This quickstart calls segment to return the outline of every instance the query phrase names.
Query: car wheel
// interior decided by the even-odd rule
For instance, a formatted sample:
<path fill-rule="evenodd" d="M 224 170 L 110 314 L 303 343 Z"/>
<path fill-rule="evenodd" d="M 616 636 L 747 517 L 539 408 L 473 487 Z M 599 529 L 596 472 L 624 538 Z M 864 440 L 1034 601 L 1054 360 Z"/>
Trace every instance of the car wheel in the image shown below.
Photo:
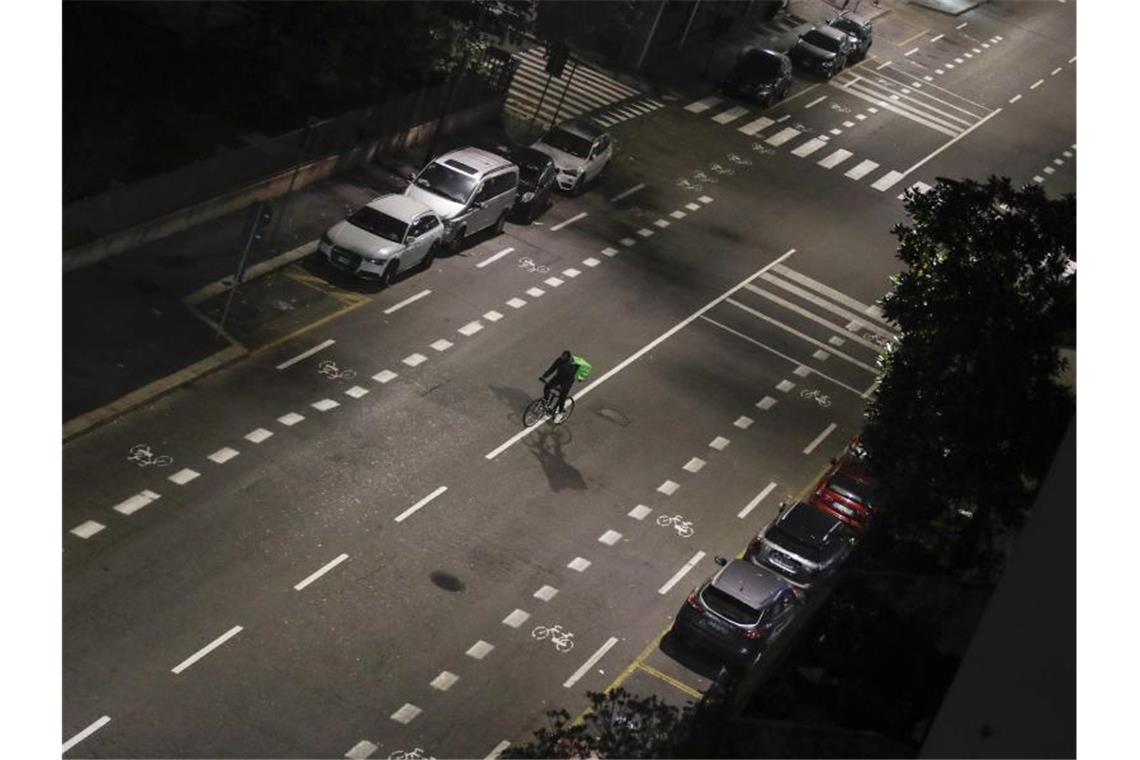
<path fill-rule="evenodd" d="M 389 287 L 394 283 L 397 276 L 398 268 L 398 261 L 393 260 L 389 263 L 382 273 L 380 280 L 380 284 L 384 287 Z"/>
<path fill-rule="evenodd" d="M 507 212 L 505 211 L 501 213 L 496 222 L 493 229 L 495 235 L 499 235 L 502 234 L 505 224 Z"/>

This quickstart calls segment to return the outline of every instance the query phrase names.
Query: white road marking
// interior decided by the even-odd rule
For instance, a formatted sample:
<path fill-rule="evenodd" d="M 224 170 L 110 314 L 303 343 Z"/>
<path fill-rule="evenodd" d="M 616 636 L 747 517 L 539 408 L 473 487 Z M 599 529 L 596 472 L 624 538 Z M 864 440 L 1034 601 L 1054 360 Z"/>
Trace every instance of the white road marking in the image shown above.
<path fill-rule="evenodd" d="M 628 516 L 639 521 L 643 520 L 646 516 L 652 512 L 652 509 L 647 506 L 639 503 L 635 508 L 628 513 Z"/>
<path fill-rule="evenodd" d="M 1064 161 L 1060 158 L 1056 158 L 1052 160 L 1054 164 L 1059 166 L 1064 165 Z"/>
<path fill-rule="evenodd" d="M 402 362 L 409 367 L 415 367 L 427 360 L 427 357 L 417 352 L 410 355 L 401 360 Z"/>
<path fill-rule="evenodd" d="M 972 59 L 973 55 L 974 54 L 967 52 L 963 52 L 963 57 L 967 59 Z"/>
<path fill-rule="evenodd" d="M 929 76 L 924 76 L 923 79 L 928 82 L 933 82 L 933 77 Z"/>
<path fill-rule="evenodd" d="M 962 58 L 955 58 L 954 61 L 956 64 L 961 65 L 965 62 Z"/>
<path fill-rule="evenodd" d="M 1039 175 L 1036 175 L 1033 177 L 1033 181 L 1040 184 L 1044 182 L 1045 178 Z"/>
<path fill-rule="evenodd" d="M 614 248 L 610 247 L 606 247 L 601 250 L 602 255 L 612 258 L 618 254 L 618 250 Z M 574 270 L 576 272 L 578 271 Z"/>
<path fill-rule="evenodd" d="M 706 464 L 705 460 L 693 456 L 683 467 L 683 469 L 691 473 L 698 473 Z"/>
<path fill-rule="evenodd" d="M 567 679 L 562 685 L 566 688 L 570 688 L 590 670 L 620 639 L 610 636 L 608 640 Z"/>
<path fill-rule="evenodd" d="M 713 117 L 712 120 L 720 124 L 726 124 L 739 118 L 749 112 L 746 108 L 738 106 L 727 110 Z"/>
<path fill-rule="evenodd" d="M 837 428 L 837 424 L 831 422 L 808 446 L 804 448 L 803 453 L 806 455 L 811 454 L 820 443 L 825 439 Z"/>
<path fill-rule="evenodd" d="M 877 191 L 885 191 L 894 185 L 905 176 L 903 172 L 892 170 L 881 177 L 870 186 Z"/>
<path fill-rule="evenodd" d="M 569 563 L 567 567 L 578 572 L 583 572 L 592 564 L 591 561 L 581 557 L 577 557 Z"/>
<path fill-rule="evenodd" d="M 516 629 L 531 617 L 530 613 L 517 608 L 500 622 L 503 624 Z"/>
<path fill-rule="evenodd" d="M 805 365 L 799 365 L 793 372 L 794 375 L 801 378 L 806 377 L 812 373 L 812 369 Z"/>
<path fill-rule="evenodd" d="M 695 203 L 687 203 L 685 207 L 692 212 L 699 210 L 701 206 Z"/>
<path fill-rule="evenodd" d="M 642 228 L 637 231 L 638 235 L 644 238 L 647 238 L 653 235 L 655 233 L 653 231 L 646 228 Z"/>
<path fill-rule="evenodd" d="M 671 217 L 676 220 L 681 220 L 687 216 L 684 211 L 676 210 L 669 213 Z"/>
<path fill-rule="evenodd" d="M 508 247 L 494 254 L 476 265 L 477 268 L 482 268 L 507 255 L 514 251 L 514 247 Z"/>
<path fill-rule="evenodd" d="M 544 585 L 536 591 L 533 596 L 545 602 L 549 602 L 558 592 L 558 589 L 549 585 Z"/>
<path fill-rule="evenodd" d="M 823 361 L 827 360 L 831 355 L 821 349 L 813 352 L 813 357 L 818 361 Z"/>
<path fill-rule="evenodd" d="M 812 154 L 826 145 L 826 141 L 820 138 L 812 138 L 792 150 L 792 154 L 802 158 Z"/>
<path fill-rule="evenodd" d="M 1007 102 L 1010 104 L 1012 104 L 1020 100 L 1023 96 L 1019 93 L 1013 97 Z"/>
<path fill-rule="evenodd" d="M 1072 64 L 1073 63 L 1077 60 L 1077 56 L 1073 56 L 1073 57 L 1069 59 L 1068 63 Z"/>
<path fill-rule="evenodd" d="M 823 95 L 813 100 L 804 106 L 805 110 L 810 108 L 827 99 L 827 95 Z"/>
<path fill-rule="evenodd" d="M 791 118 L 791 114 L 786 114 L 778 119 L 777 119 L 775 123 L 781 123 Z"/>
<path fill-rule="evenodd" d="M 944 37 L 944 34 L 940 34 L 930 39 L 930 43 L 934 43 L 940 40 Z"/>
<path fill-rule="evenodd" d="M 426 289 L 405 299 L 385 309 L 384 310 L 384 314 L 391 314 L 406 306 L 431 294 L 431 289 Z"/>
<path fill-rule="evenodd" d="M 490 322 L 496 322 L 503 318 L 503 315 L 497 311 L 492 310 L 482 314 L 483 318 Z M 572 271 L 575 273 L 567 276 L 577 276 L 577 270 L 567 270 L 564 274 Z"/>
<path fill-rule="evenodd" d="M 242 626 L 235 626 L 228 631 L 173 668 L 171 672 L 175 674 L 179 674 L 191 666 L 211 652 L 239 633 L 243 630 Z"/>
<path fill-rule="evenodd" d="M 816 280 L 787 267 L 781 265 L 773 268 L 775 272 L 825 296 L 847 307 L 879 321 L 884 325 L 888 324 L 882 317 L 871 312 L 872 307 L 857 300 Z M 801 296 L 807 298 L 807 294 L 799 292 L 782 281 L 769 274 L 764 279 Z M 860 324 L 865 324 L 874 329 L 868 321 L 859 319 Z M 812 301 L 826 308 L 823 302 Z M 838 314 L 846 316 L 846 314 L 829 309 Z M 891 334 L 880 330 L 885 335 Z"/>
<path fill-rule="evenodd" d="M 61 754 L 66 752 L 79 743 L 100 729 L 112 719 L 108 716 L 104 715 L 65 742 L 62 747 Z"/>
<path fill-rule="evenodd" d="M 444 670 L 430 682 L 430 686 L 440 691 L 446 691 L 459 680 L 458 676 L 448 671 Z"/>
<path fill-rule="evenodd" d="M 760 131 L 775 123 L 771 118 L 766 117 L 762 117 L 739 127 L 737 131 L 749 136 L 753 136 Z"/>
<path fill-rule="evenodd" d="M 843 86 L 844 89 L 849 89 L 853 85 L 858 82 L 862 80 L 862 76 L 854 76 L 852 79 L 844 83 Z"/>
<path fill-rule="evenodd" d="M 348 558 L 349 554 L 343 553 L 329 562 L 294 586 L 295 591 L 300 591 L 334 568 Z"/>
<path fill-rule="evenodd" d="M 715 298 L 693 313 L 627 357 L 573 396 L 576 402 L 630 365 L 681 330 L 708 311 L 727 299 L 738 289 L 794 254 L 796 249 L 792 248 L 733 287 Z M 545 424 L 545 420 L 541 420 L 533 425 L 513 435 L 497 447 L 485 455 L 486 460 L 493 459 L 527 435 L 540 425 Z M 701 199 L 708 198 L 707 203 L 713 200 L 703 195 Z"/>
<path fill-rule="evenodd" d="M 184 468 L 169 476 L 168 479 L 178 485 L 184 485 L 198 477 L 201 474 L 189 468 Z"/>
<path fill-rule="evenodd" d="M 935 69 L 935 73 L 939 75 L 942 75 L 946 72 L 942 69 Z M 950 68 L 954 68 L 951 65 Z"/>
<path fill-rule="evenodd" d="M 658 486 L 657 491 L 665 495 L 671 495 L 677 491 L 681 486 L 677 483 L 668 479 Z"/>
<path fill-rule="evenodd" d="M 1052 77 L 1056 75 L 1062 71 L 1062 67 L 1056 67 L 1051 73 Z"/>
<path fill-rule="evenodd" d="M 448 490 L 447 486 L 440 486 L 431 493 L 420 500 L 394 518 L 396 522 L 401 522 L 440 495 Z"/>
<path fill-rule="evenodd" d="M 856 119 L 860 121 L 866 120 L 867 116 L 865 114 L 859 113 L 860 114 L 856 114 Z"/>
<path fill-rule="evenodd" d="M 596 258 L 592 257 L 588 257 L 582 261 L 582 264 L 592 268 L 598 266 L 601 262 Z"/>
<path fill-rule="evenodd" d="M 697 564 L 705 557 L 705 551 L 698 551 L 695 555 L 662 586 L 658 589 L 658 593 L 662 595 L 666 594 L 675 585 Z"/>
<path fill-rule="evenodd" d="M 112 507 L 114 510 L 124 515 L 130 515 L 162 497 L 159 494 L 149 490 L 145 490 Z M 186 477 L 184 481 L 173 481 L 181 485 L 197 476 L 197 473 L 190 477 Z M 172 481 L 177 476 L 185 472 L 194 472 L 191 470 L 183 470 L 170 478 Z"/>
<path fill-rule="evenodd" d="M 1042 84 L 1043 84 L 1044 79 L 1039 79 L 1028 88 L 1031 90 L 1036 89 L 1036 88 Z"/>
<path fill-rule="evenodd" d="M 468 323 L 457 330 L 459 333 L 469 337 L 484 329 L 482 323 L 476 320 Z M 559 284 L 561 284 L 562 280 L 558 280 Z M 548 284 L 551 281 L 547 280 Z"/>
<path fill-rule="evenodd" d="M 607 530 L 603 535 L 599 537 L 598 541 L 609 546 L 612 546 L 623 537 L 621 533 L 613 530 Z"/>
<path fill-rule="evenodd" d="M 493 749 L 489 755 L 484 758 L 484 760 L 497 760 L 500 755 L 506 748 L 510 746 L 510 742 L 506 740 L 503 740 Z"/>
<path fill-rule="evenodd" d="M 713 440 L 709 442 L 708 446 L 718 451 L 722 451 L 730 444 L 730 440 L 722 436 L 716 436 Z"/>
<path fill-rule="evenodd" d="M 842 358 L 852 364 L 873 374 L 878 374 L 875 368 L 851 356 L 813 338 L 783 323 L 729 297 L 726 301 L 740 309 L 774 325 L 814 346 L 827 350 L 834 355 Z"/>
<path fill-rule="evenodd" d="M 786 393 L 795 388 L 795 383 L 792 382 L 784 379 L 776 385 L 777 390 Z"/>
<path fill-rule="evenodd" d="M 640 183 L 622 192 L 610 199 L 611 202 L 616 202 L 644 188 L 646 184 Z"/>
<path fill-rule="evenodd" d="M 765 140 L 768 144 L 774 146 L 779 146 L 799 135 L 800 131 L 793 128 L 786 128 Z"/>
<path fill-rule="evenodd" d="M 770 482 L 766 487 L 743 508 L 737 515 L 738 519 L 743 519 L 765 498 L 778 486 L 775 482 Z"/>
<path fill-rule="evenodd" d="M 438 352 L 442 352 L 447 350 L 454 345 L 453 343 L 445 339 L 439 339 L 430 344 L 431 348 Z"/>
<path fill-rule="evenodd" d="M 479 640 L 466 651 L 466 655 L 478 660 L 481 660 L 494 649 L 494 645 L 482 640 Z"/>
<path fill-rule="evenodd" d="M 371 756 L 378 748 L 378 746 L 366 740 L 362 740 L 355 745 L 343 756 L 350 760 L 365 760 Z"/>
<path fill-rule="evenodd" d="M 519 309 L 526 305 L 527 301 L 523 299 L 515 297 L 504 303 L 509 306 L 515 309 Z"/>
<path fill-rule="evenodd" d="M 870 172 L 877 168 L 879 164 L 871 160 L 865 160 L 846 172 L 845 176 L 854 180 L 858 180 Z"/>
<path fill-rule="evenodd" d="M 283 370 L 309 357 L 330 346 L 335 344 L 336 340 L 328 339 L 316 346 L 276 366 L 276 370 Z"/>
<path fill-rule="evenodd" d="M 224 447 L 206 457 L 218 464 L 222 464 L 230 460 L 239 455 L 238 451 L 230 447 Z"/>
<path fill-rule="evenodd" d="M 291 412 L 276 419 L 277 421 L 286 426 L 292 426 L 304 420 L 304 416 L 294 412 Z"/>
<path fill-rule="evenodd" d="M 853 154 L 849 151 L 842 149 L 838 149 L 816 163 L 820 166 L 829 169 L 833 168 L 847 159 Z"/>
<path fill-rule="evenodd" d="M 654 222 L 654 225 L 662 229 L 667 228 L 670 224 L 669 220 L 663 219 L 659 219 Z"/>
<path fill-rule="evenodd" d="M 919 47 L 916 47 L 904 53 L 904 57 L 908 57 L 919 51 Z"/>
<path fill-rule="evenodd" d="M 587 212 L 582 212 L 554 226 L 550 227 L 550 231 L 557 231 L 589 215 Z"/>
<path fill-rule="evenodd" d="M 1043 171 L 1047 174 L 1052 174 L 1056 171 L 1055 170 L 1054 168 L 1050 166 L 1046 166 Z"/>
<path fill-rule="evenodd" d="M 881 70 L 891 65 L 892 61 L 887 61 L 882 64 L 876 67 L 876 71 Z"/>
<path fill-rule="evenodd" d="M 637 241 L 634 238 L 624 237 L 619 241 L 622 246 L 627 247 L 631 247 L 635 245 Z"/>
<path fill-rule="evenodd" d="M 706 195 L 698 196 L 698 201 L 703 204 L 710 204 L 714 201 L 712 197 Z"/>
<path fill-rule="evenodd" d="M 956 26 L 954 29 L 959 30 L 963 28 L 968 25 L 968 22 L 963 22 L 963 23 Z"/>
<path fill-rule="evenodd" d="M 981 43 L 981 47 L 985 49 L 989 49 L 990 47 L 991 46 L 987 43 L 983 43 L 985 42 Z"/>
<path fill-rule="evenodd" d="M 767 411 L 777 404 L 777 400 L 769 396 L 765 396 L 755 405 L 759 410 Z"/>
<path fill-rule="evenodd" d="M 398 374 L 392 371 L 386 369 L 372 376 L 373 380 L 382 384 L 385 384 L 398 377 Z"/>
<path fill-rule="evenodd" d="M 692 103 L 684 107 L 684 110 L 694 113 L 700 113 L 722 102 L 722 98 L 711 96 Z"/>
<path fill-rule="evenodd" d="M 847 128 L 851 128 L 855 126 L 855 123 L 851 121 L 844 121 L 843 123 L 843 127 Z"/>
<path fill-rule="evenodd" d="M 746 416 L 742 416 L 733 422 L 735 427 L 742 429 L 746 429 L 750 427 L 755 421 L 751 418 Z"/>
<path fill-rule="evenodd" d="M 389 717 L 395 721 L 404 724 L 408 724 L 422 713 L 422 709 L 410 703 L 406 703 Z"/>
<path fill-rule="evenodd" d="M 340 404 L 334 400 L 326 398 L 313 403 L 310 406 L 318 411 L 325 412 L 330 410 L 339 406 Z"/>
<path fill-rule="evenodd" d="M 272 432 L 263 428 L 258 428 L 245 435 L 244 439 L 252 443 L 259 444 L 274 434 Z"/>
<path fill-rule="evenodd" d="M 903 172 L 903 176 L 907 175 L 923 165 L 959 140 L 967 136 L 973 131 L 987 122 L 994 117 L 1001 113 L 1003 109 L 998 108 L 955 137 Z"/>
<path fill-rule="evenodd" d="M 841 346 L 845 343 L 844 339 L 838 336 L 832 336 L 828 339 L 828 343 L 829 343 L 835 346 Z"/>
<path fill-rule="evenodd" d="M 1064 150 L 1062 155 L 1066 157 L 1067 158 L 1072 158 L 1073 155 L 1071 151 L 1066 150 L 1065 152 Z"/>
<path fill-rule="evenodd" d="M 104 529 L 105 526 L 93 520 L 89 520 L 70 530 L 69 532 L 78 537 L 84 539 L 89 538 Z"/>

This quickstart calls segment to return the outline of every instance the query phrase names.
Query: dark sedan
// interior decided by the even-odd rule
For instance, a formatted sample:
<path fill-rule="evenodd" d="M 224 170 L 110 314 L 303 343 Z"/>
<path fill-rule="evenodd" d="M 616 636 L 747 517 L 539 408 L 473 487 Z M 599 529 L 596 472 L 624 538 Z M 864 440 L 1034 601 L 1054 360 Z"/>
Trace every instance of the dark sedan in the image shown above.
<path fill-rule="evenodd" d="M 847 34 L 854 48 L 848 60 L 861 60 L 866 56 L 873 41 L 873 26 L 871 22 L 849 14 L 842 13 L 829 21 L 828 25 L 842 31 Z"/>
<path fill-rule="evenodd" d="M 548 207 L 550 195 L 556 178 L 557 172 L 553 159 L 544 153 L 529 147 L 519 147 L 512 151 L 511 158 L 519 169 L 518 196 L 515 207 L 515 212 L 528 223 L 533 221 Z"/>
<path fill-rule="evenodd" d="M 812 29 L 800 37 L 789 53 L 791 59 L 796 65 L 830 79 L 843 69 L 853 51 L 853 46 L 847 33 L 831 26 L 823 25 Z"/>
<path fill-rule="evenodd" d="M 792 84 L 791 61 L 786 55 L 768 49 L 753 49 L 742 55 L 733 69 L 720 85 L 720 92 L 739 97 L 751 99 L 768 106 L 785 97 Z"/>

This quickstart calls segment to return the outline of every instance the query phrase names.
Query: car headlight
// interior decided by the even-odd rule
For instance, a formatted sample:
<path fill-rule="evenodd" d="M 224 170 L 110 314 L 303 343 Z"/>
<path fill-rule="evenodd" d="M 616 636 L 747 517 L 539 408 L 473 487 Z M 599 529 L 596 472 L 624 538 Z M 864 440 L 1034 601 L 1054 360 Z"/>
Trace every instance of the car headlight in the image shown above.
<path fill-rule="evenodd" d="M 529 191 L 522 194 L 521 199 L 523 203 L 528 203 L 534 199 L 535 194 Z"/>

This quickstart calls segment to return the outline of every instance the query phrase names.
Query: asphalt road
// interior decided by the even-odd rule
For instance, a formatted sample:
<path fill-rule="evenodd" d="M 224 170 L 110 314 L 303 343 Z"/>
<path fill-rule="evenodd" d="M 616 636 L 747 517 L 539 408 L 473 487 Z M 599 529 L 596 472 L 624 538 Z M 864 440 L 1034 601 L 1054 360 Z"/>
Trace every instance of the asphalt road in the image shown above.
<path fill-rule="evenodd" d="M 615 125 L 618 154 L 605 180 L 578 199 L 561 198 L 537 225 L 516 227 L 404 280 L 339 317 L 67 444 L 64 459 L 64 738 L 68 757 L 340 757 L 421 749 L 434 756 L 484 757 L 506 742 L 525 741 L 552 707 L 582 710 L 586 693 L 634 676 L 628 685 L 652 683 L 683 701 L 707 685 L 709 674 L 655 644 L 693 585 L 714 570 L 713 555 L 736 555 L 786 498 L 806 487 L 855 431 L 876 378 L 877 343 L 892 332 L 873 307 L 897 267 L 889 227 L 903 218 L 899 192 L 935 178 L 1003 174 L 1057 193 L 1075 190 L 1075 17 L 1071 3 L 989 3 L 957 19 L 906 6 L 880 19 L 873 57 L 831 83 L 806 83 L 793 99 L 769 110 L 696 98 Z M 537 376 L 564 347 L 588 358 L 595 368 L 567 425 L 523 431 L 520 413 L 540 389 Z M 532 635 L 537 625 L 573 633 L 568 652 Z M 142 466 L 126 456 L 140 442 L 171 464 Z M 655 518 L 678 515 L 693 524 L 689 539 Z"/>

